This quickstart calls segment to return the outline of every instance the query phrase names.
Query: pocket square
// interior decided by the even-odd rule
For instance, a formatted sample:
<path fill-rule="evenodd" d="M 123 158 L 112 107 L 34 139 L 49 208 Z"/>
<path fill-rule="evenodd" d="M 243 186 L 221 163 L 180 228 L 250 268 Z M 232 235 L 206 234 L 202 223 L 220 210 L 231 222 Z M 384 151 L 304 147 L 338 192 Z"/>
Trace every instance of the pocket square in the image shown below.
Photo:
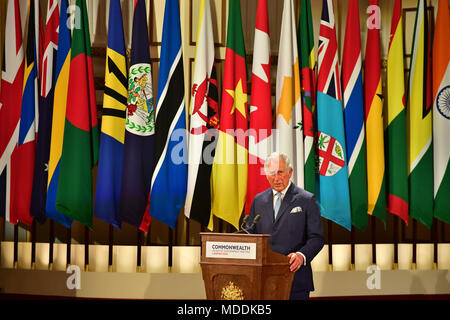
<path fill-rule="evenodd" d="M 303 212 L 302 207 L 298 206 L 294 208 L 290 211 L 291 214 L 295 214 L 298 213 Z"/>

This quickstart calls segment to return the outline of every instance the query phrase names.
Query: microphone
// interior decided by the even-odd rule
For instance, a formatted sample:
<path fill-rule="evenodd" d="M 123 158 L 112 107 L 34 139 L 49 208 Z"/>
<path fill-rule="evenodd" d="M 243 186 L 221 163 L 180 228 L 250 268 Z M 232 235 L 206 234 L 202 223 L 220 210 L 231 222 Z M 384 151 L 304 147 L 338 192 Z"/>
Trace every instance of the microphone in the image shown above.
<path fill-rule="evenodd" d="M 255 227 L 255 226 L 259 221 L 261 217 L 258 213 L 258 215 L 256 215 L 253 221 L 251 226 L 250 227 L 245 229 L 245 231 L 247 231 L 248 234 L 248 231 L 247 230 L 251 229 Z"/>
<path fill-rule="evenodd" d="M 242 222 L 241 227 L 240 225 L 240 230 L 233 232 L 236 233 L 243 233 L 244 230 L 245 232 L 245 228 L 246 224 L 248 221 L 250 217 L 249 215 L 245 215 Z"/>

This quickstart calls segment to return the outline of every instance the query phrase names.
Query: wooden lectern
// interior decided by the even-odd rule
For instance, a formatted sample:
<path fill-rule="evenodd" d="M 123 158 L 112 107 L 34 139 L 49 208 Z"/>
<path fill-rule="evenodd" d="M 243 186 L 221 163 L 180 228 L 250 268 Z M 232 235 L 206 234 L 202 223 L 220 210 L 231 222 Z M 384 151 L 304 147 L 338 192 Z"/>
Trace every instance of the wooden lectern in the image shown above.
<path fill-rule="evenodd" d="M 294 273 L 289 270 L 289 257 L 272 251 L 268 242 L 270 235 L 250 234 L 215 233 L 201 232 L 202 249 L 200 262 L 205 286 L 207 300 L 276 300 L 289 299 L 290 291 Z"/>

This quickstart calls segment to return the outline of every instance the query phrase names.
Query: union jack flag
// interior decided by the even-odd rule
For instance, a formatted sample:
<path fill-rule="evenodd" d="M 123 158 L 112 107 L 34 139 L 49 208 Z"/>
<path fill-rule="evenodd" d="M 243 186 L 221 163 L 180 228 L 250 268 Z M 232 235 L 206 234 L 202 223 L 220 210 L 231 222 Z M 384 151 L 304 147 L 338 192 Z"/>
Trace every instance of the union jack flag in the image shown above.
<path fill-rule="evenodd" d="M 319 34 L 318 61 L 318 77 L 317 90 L 335 98 L 340 101 L 342 101 L 341 92 L 341 87 L 339 73 L 339 62 L 337 49 L 336 30 L 335 20 L 333 10 L 332 0 L 324 0 L 323 4 L 321 22 Z"/>

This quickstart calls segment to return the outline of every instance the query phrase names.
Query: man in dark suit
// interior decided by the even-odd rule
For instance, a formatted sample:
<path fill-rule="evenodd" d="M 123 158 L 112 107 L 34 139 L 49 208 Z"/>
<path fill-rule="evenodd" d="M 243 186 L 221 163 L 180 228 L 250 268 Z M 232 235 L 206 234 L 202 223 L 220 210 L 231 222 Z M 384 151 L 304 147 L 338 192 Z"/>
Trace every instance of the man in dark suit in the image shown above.
<path fill-rule="evenodd" d="M 323 228 L 319 209 L 313 194 L 298 187 L 291 181 L 293 170 L 287 156 L 282 153 L 272 153 L 265 162 L 265 173 L 271 187 L 265 191 L 256 195 L 252 204 L 247 225 L 251 225 L 256 215 L 260 215 L 260 220 L 254 227 L 248 230 L 251 233 L 271 235 L 269 242 L 273 251 L 289 256 L 290 270 L 295 273 L 290 296 L 290 300 L 308 299 L 310 291 L 314 290 L 311 262 L 320 251 L 324 244 Z"/>

